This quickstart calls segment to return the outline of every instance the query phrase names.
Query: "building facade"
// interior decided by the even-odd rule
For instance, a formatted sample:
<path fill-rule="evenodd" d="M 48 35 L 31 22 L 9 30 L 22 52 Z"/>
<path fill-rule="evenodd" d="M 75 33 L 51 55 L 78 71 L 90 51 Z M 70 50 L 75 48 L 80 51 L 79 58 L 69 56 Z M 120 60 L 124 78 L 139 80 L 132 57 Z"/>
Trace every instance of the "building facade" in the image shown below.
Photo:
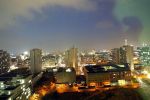
<path fill-rule="evenodd" d="M 112 48 L 111 54 L 112 58 L 112 62 L 116 64 L 122 64 L 127 63 L 126 58 L 126 53 L 125 49 L 121 48 L 114 48 L 113 50 Z"/>
<path fill-rule="evenodd" d="M 5 52 L 7 51 L 0 50 L 0 74 L 8 72 L 8 71 L 10 67 L 10 57 L 9 53 Z"/>
<path fill-rule="evenodd" d="M 112 58 L 112 62 L 116 64 L 119 64 L 120 62 L 120 49 L 118 48 L 114 48 L 113 50 L 112 48 L 111 54 Z"/>
<path fill-rule="evenodd" d="M 41 72 L 42 70 L 42 51 L 39 49 L 32 49 L 30 52 L 30 67 L 32 74 L 36 74 Z"/>
<path fill-rule="evenodd" d="M 51 67 L 56 67 L 56 66 L 58 62 L 57 58 L 58 60 L 58 57 L 57 56 L 52 54 L 49 54 L 42 57 L 42 67 L 48 67 L 46 68 Z"/>
<path fill-rule="evenodd" d="M 65 63 L 67 67 L 71 67 L 75 68 L 76 72 L 78 72 L 78 49 L 73 47 L 73 48 L 70 49 L 65 52 Z"/>
<path fill-rule="evenodd" d="M 145 66 L 150 66 L 150 46 L 144 46 L 142 47 L 138 47 L 137 50 L 139 54 L 139 58 L 142 65 Z"/>
<path fill-rule="evenodd" d="M 58 73 L 57 71 L 55 76 L 56 78 L 56 83 L 62 83 L 67 84 L 65 83 L 69 84 L 70 83 L 71 84 L 75 82 L 76 82 L 76 74 L 75 69 L 71 67 L 66 67 L 68 68 L 58 68 Z"/>
<path fill-rule="evenodd" d="M 126 45 L 122 47 L 125 51 L 126 59 L 126 61 L 129 65 L 130 63 L 130 69 L 133 70 L 134 70 L 134 64 L 133 60 L 134 56 L 134 51 L 133 47 L 134 46 Z"/>
<path fill-rule="evenodd" d="M 131 82 L 131 72 L 128 65 L 117 65 L 112 64 L 108 65 L 102 65 L 86 66 L 84 68 L 84 73 L 86 78 L 86 82 L 88 86 L 95 85 L 93 86 L 98 86 L 113 85 L 123 85 L 130 84 Z"/>
<path fill-rule="evenodd" d="M 130 70 L 134 70 L 134 60 L 133 62 L 134 55 L 134 51 L 133 46 L 127 45 L 125 45 L 119 48 L 116 48 L 112 49 L 112 62 L 116 64 L 126 64 L 126 63 L 130 64 Z"/>
<path fill-rule="evenodd" d="M 27 69 L 16 69 L 18 70 L 14 70 L 8 73 L 4 74 L 0 76 L 0 100 L 28 100 L 31 95 L 32 91 L 32 75 L 31 75 L 29 70 Z"/>

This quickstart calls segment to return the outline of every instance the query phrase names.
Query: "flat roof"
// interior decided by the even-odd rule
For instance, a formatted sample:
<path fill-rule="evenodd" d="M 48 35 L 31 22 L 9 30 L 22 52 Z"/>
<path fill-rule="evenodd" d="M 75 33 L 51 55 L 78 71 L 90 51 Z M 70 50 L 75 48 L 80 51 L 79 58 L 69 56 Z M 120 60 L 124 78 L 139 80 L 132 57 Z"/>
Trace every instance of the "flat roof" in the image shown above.
<path fill-rule="evenodd" d="M 10 86 L 5 88 L 4 90 L 12 90 L 16 89 L 19 85 L 15 86 Z"/>
<path fill-rule="evenodd" d="M 55 67 L 51 68 L 48 68 L 47 71 L 58 73 L 56 72 L 60 73 L 58 72 L 66 72 L 67 69 L 68 71 L 68 69 L 72 71 L 70 72 L 75 72 L 75 69 L 72 67 Z M 54 72 L 54 70 L 55 70 L 55 71 Z"/>
<path fill-rule="evenodd" d="M 130 71 L 129 65 L 127 64 L 122 65 L 110 64 L 107 64 L 103 65 L 91 65 L 85 66 L 85 68 L 88 72 L 89 73 L 101 73 L 114 72 L 128 71 Z"/>
<path fill-rule="evenodd" d="M 67 69 L 71 69 L 69 70 L 74 71 L 76 70 L 72 67 L 59 67 L 58 70 L 58 72 L 66 72 Z"/>
<path fill-rule="evenodd" d="M 12 79 L 13 77 L 20 76 L 23 78 L 25 78 L 30 75 L 31 75 L 31 73 L 29 69 L 27 68 L 18 68 L 20 69 L 13 70 L 10 72 L 0 75 L 0 81 L 8 81 Z"/>

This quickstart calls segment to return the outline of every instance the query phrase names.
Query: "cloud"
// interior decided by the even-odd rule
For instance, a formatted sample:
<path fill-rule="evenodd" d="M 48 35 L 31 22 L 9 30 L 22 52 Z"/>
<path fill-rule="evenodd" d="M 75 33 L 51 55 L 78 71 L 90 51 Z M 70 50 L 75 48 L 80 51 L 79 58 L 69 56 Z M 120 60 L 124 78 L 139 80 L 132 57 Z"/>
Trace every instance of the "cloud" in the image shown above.
<path fill-rule="evenodd" d="M 130 16 L 132 17 L 125 17 L 123 20 L 124 25 L 125 25 L 129 28 L 126 30 L 128 34 L 129 33 L 136 35 L 134 34 L 138 34 L 142 32 L 143 28 L 142 22 L 136 17 Z"/>
<path fill-rule="evenodd" d="M 13 25 L 17 23 L 17 17 L 20 16 L 24 17 L 28 19 L 30 19 L 34 18 L 33 11 L 41 13 L 42 12 L 42 8 L 44 8 L 50 6 L 61 6 L 75 9 L 80 10 L 91 10 L 95 9 L 96 5 L 96 3 L 91 0 L 0 0 L 0 29 L 4 29 L 8 27 L 9 26 Z"/>
<path fill-rule="evenodd" d="M 114 25 L 112 21 L 108 20 L 105 20 L 98 22 L 96 26 L 97 28 L 104 29 L 110 29 L 114 28 Z"/>
<path fill-rule="evenodd" d="M 127 32 L 131 34 L 131 32 L 134 36 L 134 34 L 138 34 L 139 38 L 138 36 L 138 41 L 142 43 L 144 42 L 142 41 L 148 41 L 149 43 L 149 39 L 150 35 L 149 32 L 150 20 L 149 22 L 150 15 L 149 10 L 150 8 L 149 3 L 150 5 L 150 0 L 135 0 L 137 1 L 133 0 L 117 0 L 117 4 L 115 8 L 116 17 L 121 21 L 123 21 L 123 24 L 127 26 Z"/>

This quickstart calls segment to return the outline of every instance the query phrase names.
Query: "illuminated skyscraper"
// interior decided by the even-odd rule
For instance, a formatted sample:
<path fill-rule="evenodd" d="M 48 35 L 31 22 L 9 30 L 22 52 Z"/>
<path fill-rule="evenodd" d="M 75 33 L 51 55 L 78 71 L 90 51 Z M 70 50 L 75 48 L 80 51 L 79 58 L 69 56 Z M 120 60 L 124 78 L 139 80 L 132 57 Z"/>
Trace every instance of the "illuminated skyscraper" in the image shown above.
<path fill-rule="evenodd" d="M 134 66 L 133 61 L 134 53 L 133 46 L 127 45 L 125 45 L 119 48 L 112 49 L 112 62 L 116 64 L 123 64 L 127 63 L 130 64 L 130 69 L 133 70 L 134 70 Z"/>
<path fill-rule="evenodd" d="M 74 47 L 70 49 L 65 52 L 65 62 L 67 67 L 71 67 L 75 68 L 76 71 L 78 71 L 78 49 Z"/>
<path fill-rule="evenodd" d="M 113 63 L 118 64 L 120 63 L 120 49 L 119 48 L 115 48 L 111 50 L 112 60 Z"/>
<path fill-rule="evenodd" d="M 41 57 L 42 55 L 42 51 L 39 49 L 32 49 L 30 52 L 30 58 L 31 62 L 30 66 L 32 74 L 36 74 L 40 72 L 41 72 L 42 66 L 42 61 Z"/>
<path fill-rule="evenodd" d="M 137 50 L 139 52 L 139 56 L 141 64 L 145 66 L 150 66 L 150 46 L 144 46 L 142 47 L 138 47 Z"/>
<path fill-rule="evenodd" d="M 126 61 L 126 62 L 130 64 L 130 69 L 133 70 L 134 70 L 134 62 L 133 64 L 134 51 L 133 46 L 128 45 L 124 45 L 122 48 L 124 51 L 125 49 Z"/>
<path fill-rule="evenodd" d="M 127 63 L 126 58 L 125 50 L 122 48 L 115 48 L 113 49 L 112 50 L 112 62 L 116 64 L 123 64 Z"/>

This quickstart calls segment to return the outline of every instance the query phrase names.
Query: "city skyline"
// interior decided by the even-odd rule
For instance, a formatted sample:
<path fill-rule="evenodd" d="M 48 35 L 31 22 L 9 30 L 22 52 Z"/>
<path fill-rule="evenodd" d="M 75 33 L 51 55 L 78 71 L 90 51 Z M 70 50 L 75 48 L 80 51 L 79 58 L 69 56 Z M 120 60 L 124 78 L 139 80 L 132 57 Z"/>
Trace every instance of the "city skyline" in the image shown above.
<path fill-rule="evenodd" d="M 137 0 L 136 2 L 133 0 L 61 0 L 57 1 L 53 0 L 44 0 L 46 1 L 37 0 L 33 2 L 24 0 L 20 1 L 18 0 L 14 0 L 10 1 L 6 0 L 4 1 L 0 1 L 1 8 L 0 9 L 1 14 L 0 17 L 0 43 L 1 49 L 7 50 L 12 53 L 21 52 L 35 48 L 41 48 L 48 51 L 61 50 L 65 50 L 66 48 L 70 48 L 73 44 L 80 48 L 87 49 L 85 48 L 92 49 L 110 49 L 116 47 L 120 47 L 124 43 L 123 39 L 128 39 L 130 43 L 136 45 L 145 42 L 145 43 L 149 42 L 149 19 L 150 15 L 148 9 L 149 11 L 149 5 L 150 1 L 146 0 Z"/>

